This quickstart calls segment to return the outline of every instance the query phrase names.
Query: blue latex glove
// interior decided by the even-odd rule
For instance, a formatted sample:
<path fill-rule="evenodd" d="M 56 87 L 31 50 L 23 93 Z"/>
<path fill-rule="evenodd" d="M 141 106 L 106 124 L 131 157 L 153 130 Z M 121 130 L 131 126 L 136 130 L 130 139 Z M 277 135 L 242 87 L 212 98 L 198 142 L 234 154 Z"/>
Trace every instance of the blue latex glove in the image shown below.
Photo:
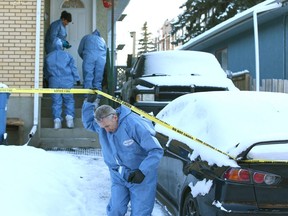
<path fill-rule="evenodd" d="M 67 49 L 71 48 L 71 46 L 68 41 L 63 41 L 63 47 Z"/>

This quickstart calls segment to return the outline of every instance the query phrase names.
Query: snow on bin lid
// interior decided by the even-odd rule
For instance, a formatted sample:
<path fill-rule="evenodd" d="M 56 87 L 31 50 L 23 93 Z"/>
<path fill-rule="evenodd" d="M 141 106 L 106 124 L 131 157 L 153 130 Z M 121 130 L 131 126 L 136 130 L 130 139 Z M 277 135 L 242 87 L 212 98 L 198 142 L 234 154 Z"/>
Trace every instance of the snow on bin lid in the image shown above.
<path fill-rule="evenodd" d="M 8 88 L 8 86 L 6 84 L 0 83 L 0 88 Z"/>

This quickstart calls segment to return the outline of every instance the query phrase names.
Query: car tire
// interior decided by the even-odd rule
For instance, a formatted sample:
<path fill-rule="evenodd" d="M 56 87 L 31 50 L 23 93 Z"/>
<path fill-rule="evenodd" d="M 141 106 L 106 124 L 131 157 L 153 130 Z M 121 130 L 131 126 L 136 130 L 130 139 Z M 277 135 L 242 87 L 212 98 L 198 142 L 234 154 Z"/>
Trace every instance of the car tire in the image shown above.
<path fill-rule="evenodd" d="M 193 197 L 191 193 L 189 192 L 190 193 L 186 194 L 182 207 L 181 216 L 197 216 L 201 215 L 199 213 L 198 206 L 196 201 Z"/>

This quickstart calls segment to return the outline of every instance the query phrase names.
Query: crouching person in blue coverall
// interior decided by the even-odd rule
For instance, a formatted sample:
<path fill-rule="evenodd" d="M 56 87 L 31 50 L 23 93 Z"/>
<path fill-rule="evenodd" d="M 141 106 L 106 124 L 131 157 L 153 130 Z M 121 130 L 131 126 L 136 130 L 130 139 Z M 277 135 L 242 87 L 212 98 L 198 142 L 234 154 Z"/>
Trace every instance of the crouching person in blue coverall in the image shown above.
<path fill-rule="evenodd" d="M 44 75 L 47 80 L 49 84 L 49 88 L 59 88 L 70 89 L 74 87 L 74 83 L 77 83 L 78 86 L 81 85 L 79 75 L 73 57 L 68 53 L 63 50 L 63 45 L 61 39 L 54 39 L 54 51 L 50 52 L 45 58 L 44 67 Z M 64 101 L 65 108 L 66 120 L 66 124 L 68 128 L 73 128 L 74 126 L 75 102 L 74 99 L 73 94 L 51 94 L 52 100 L 52 111 L 54 119 L 54 128 L 58 129 L 62 127 L 62 104 Z"/>
<path fill-rule="evenodd" d="M 125 106 L 121 106 L 115 110 L 111 106 L 105 105 L 100 106 L 95 110 L 95 106 L 94 99 L 90 99 L 88 94 L 87 102 L 85 100 L 82 109 L 82 121 L 85 128 L 98 133 L 103 156 L 105 162 L 109 168 L 111 180 L 111 195 L 109 203 L 107 207 L 107 216 L 124 216 L 127 211 L 129 201 L 131 204 L 131 216 L 150 216 L 153 210 L 156 195 L 157 173 L 158 164 L 163 155 L 163 150 L 158 141 L 154 136 L 155 132 L 152 124 L 143 118 L 134 113 Z"/>

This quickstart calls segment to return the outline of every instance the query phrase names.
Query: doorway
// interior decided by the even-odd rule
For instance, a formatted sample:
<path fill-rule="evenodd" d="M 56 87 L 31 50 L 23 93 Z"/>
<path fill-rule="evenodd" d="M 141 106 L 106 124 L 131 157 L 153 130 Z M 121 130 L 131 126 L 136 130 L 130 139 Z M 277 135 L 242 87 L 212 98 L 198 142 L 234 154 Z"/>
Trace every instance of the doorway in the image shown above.
<path fill-rule="evenodd" d="M 67 32 L 67 41 L 73 46 L 69 49 L 65 51 L 69 52 L 72 55 L 74 59 L 82 82 L 83 81 L 82 64 L 82 60 L 79 56 L 77 51 L 79 43 L 84 35 L 91 33 L 92 29 L 92 0 L 52 0 L 50 8 L 50 23 L 51 23 L 60 18 L 61 12 L 65 10 L 70 13 L 71 13 L 72 17 L 72 22 L 66 26 Z"/>

